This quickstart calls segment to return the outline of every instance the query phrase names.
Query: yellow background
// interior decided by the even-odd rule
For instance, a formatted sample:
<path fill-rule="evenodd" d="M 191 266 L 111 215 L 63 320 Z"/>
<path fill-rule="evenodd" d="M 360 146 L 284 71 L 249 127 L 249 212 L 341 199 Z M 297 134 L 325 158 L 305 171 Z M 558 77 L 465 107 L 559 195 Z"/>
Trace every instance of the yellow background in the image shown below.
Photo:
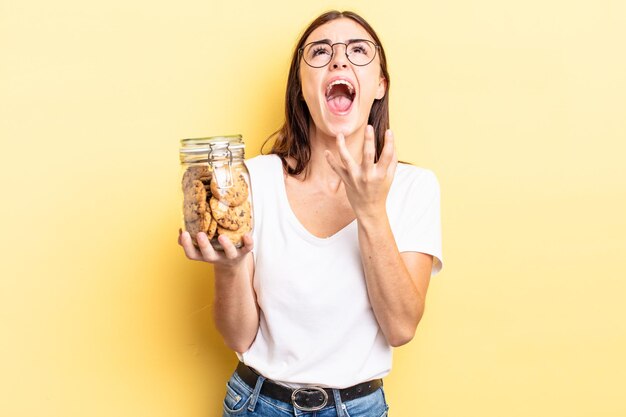
<path fill-rule="evenodd" d="M 412 343 L 395 351 L 394 368 L 386 382 L 392 417 L 625 416 L 626 336 L 626 166 L 626 2 L 619 0 L 572 1 L 428 0 L 413 2 L 388 1 L 246 2 L 182 0 L 176 2 L 111 0 L 106 2 L 0 0 L 0 115 L 2 203 L 0 222 L 0 415 L 9 417 L 220 416 L 224 385 L 237 360 L 220 339 L 211 321 L 212 276 L 208 265 L 187 261 L 176 243 L 179 220 L 178 139 L 241 132 L 247 143 L 248 157 L 257 154 L 263 139 L 282 124 L 286 73 L 294 43 L 308 21 L 328 8 L 353 9 L 367 18 L 380 34 L 387 51 L 391 75 L 392 126 L 397 136 L 400 158 L 436 171 L 441 184 L 445 268 L 431 283 L 426 314 Z"/>

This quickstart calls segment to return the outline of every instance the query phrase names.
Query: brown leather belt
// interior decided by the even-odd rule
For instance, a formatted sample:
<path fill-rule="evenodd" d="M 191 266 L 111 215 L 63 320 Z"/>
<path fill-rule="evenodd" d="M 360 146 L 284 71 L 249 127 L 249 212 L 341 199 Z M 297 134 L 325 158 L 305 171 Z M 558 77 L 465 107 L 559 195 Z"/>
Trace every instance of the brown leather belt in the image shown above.
<path fill-rule="evenodd" d="M 275 383 L 266 379 L 261 387 L 260 394 L 267 396 L 285 403 L 291 403 L 297 408 L 304 411 L 315 411 L 327 406 L 335 405 L 335 403 L 332 389 L 320 387 L 308 387 L 296 389 L 292 389 Z M 372 393 L 384 385 L 382 379 L 377 379 L 355 385 L 351 387 L 339 390 L 342 402 L 344 402 L 365 396 Z M 259 374 L 254 370 L 241 362 L 239 362 L 236 372 L 245 383 L 252 388 L 255 387 Z"/>

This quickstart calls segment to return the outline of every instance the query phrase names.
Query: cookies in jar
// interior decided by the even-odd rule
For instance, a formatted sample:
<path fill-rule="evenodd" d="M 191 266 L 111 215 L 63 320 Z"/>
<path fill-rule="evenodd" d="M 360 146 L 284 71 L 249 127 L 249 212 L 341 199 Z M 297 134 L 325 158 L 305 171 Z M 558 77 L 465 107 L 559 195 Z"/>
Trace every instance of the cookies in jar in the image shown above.
<path fill-rule="evenodd" d="M 182 173 L 181 177 L 183 228 L 190 233 L 193 242 L 197 247 L 197 233 L 202 232 L 206 233 L 214 249 L 222 250 L 217 236 L 226 235 L 236 247 L 242 247 L 244 234 L 253 231 L 253 213 L 249 174 L 244 162 L 244 143 L 240 135 L 188 139 L 181 140 L 180 157 Z"/>

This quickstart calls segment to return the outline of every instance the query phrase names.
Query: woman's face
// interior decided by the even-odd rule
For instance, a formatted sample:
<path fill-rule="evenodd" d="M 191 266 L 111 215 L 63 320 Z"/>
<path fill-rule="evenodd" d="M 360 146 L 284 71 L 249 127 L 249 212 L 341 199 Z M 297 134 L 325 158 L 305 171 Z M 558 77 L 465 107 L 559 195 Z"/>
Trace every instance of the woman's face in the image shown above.
<path fill-rule="evenodd" d="M 345 45 L 335 45 L 333 49 L 334 53 L 328 65 L 320 68 L 312 68 L 300 57 L 300 77 L 304 99 L 310 112 L 315 129 L 326 135 L 333 137 L 342 132 L 346 137 L 366 126 L 373 101 L 384 97 L 386 85 L 380 69 L 380 59 L 377 52 L 373 61 L 365 66 L 354 65 L 347 58 Z M 326 40 L 331 44 L 348 42 L 355 39 L 373 40 L 364 28 L 351 19 L 341 18 L 327 23 L 315 29 L 305 41 L 305 45 L 311 42 Z M 363 51 L 355 48 L 354 53 L 359 54 Z"/>

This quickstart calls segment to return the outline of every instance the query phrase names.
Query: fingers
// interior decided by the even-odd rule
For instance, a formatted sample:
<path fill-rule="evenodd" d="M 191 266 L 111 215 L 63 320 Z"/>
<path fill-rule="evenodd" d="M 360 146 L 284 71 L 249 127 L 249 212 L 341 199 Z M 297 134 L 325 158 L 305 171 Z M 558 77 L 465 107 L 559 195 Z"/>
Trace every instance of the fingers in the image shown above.
<path fill-rule="evenodd" d="M 241 257 L 246 254 L 253 250 L 253 240 L 250 233 L 245 233 L 242 239 L 243 245 L 240 249 L 235 247 L 231 240 L 226 236 L 222 235 L 218 236 L 218 240 L 224 251 L 225 257 L 232 260 Z"/>
<path fill-rule="evenodd" d="M 250 233 L 246 233 L 242 238 L 243 244 L 242 248 L 237 249 L 227 236 L 221 235 L 218 237 L 218 241 L 222 247 L 223 251 L 217 251 L 211 244 L 206 234 L 202 232 L 198 233 L 196 239 L 198 247 L 194 246 L 189 232 L 185 231 L 179 231 L 179 244 L 183 247 L 185 254 L 190 260 L 203 261 L 211 263 L 222 263 L 231 264 L 236 263 L 252 250 L 254 246 L 252 237 Z"/>
<path fill-rule="evenodd" d="M 238 257 L 238 251 L 228 237 L 224 235 L 220 235 L 219 237 L 218 235 L 218 241 L 222 247 L 225 257 L 232 260 Z"/>
<path fill-rule="evenodd" d="M 345 136 L 341 133 L 336 136 L 336 142 L 338 147 L 339 153 L 340 158 L 345 168 L 349 171 L 354 172 L 357 165 L 351 155 L 347 148 L 345 142 Z"/>
<path fill-rule="evenodd" d="M 365 130 L 365 134 L 363 146 L 363 153 L 361 165 L 362 169 L 368 169 L 372 167 L 374 163 L 375 157 L 376 147 L 374 130 L 372 126 L 368 125 Z"/>
<path fill-rule="evenodd" d="M 179 238 L 179 242 L 183 248 L 186 256 L 190 259 L 195 260 L 202 260 L 202 254 L 196 248 L 193 244 L 190 234 L 186 230 L 180 234 Z"/>
<path fill-rule="evenodd" d="M 385 144 L 383 147 L 378 164 L 382 170 L 386 170 L 388 174 L 391 168 L 391 172 L 395 172 L 395 167 L 397 164 L 397 158 L 395 150 L 395 144 L 393 132 L 389 128 L 385 133 Z"/>
<path fill-rule="evenodd" d="M 251 252 L 254 246 L 252 237 L 250 233 L 249 233 L 244 234 L 242 241 L 243 239 L 244 246 L 240 249 L 242 253 L 246 253 Z"/>
<path fill-rule="evenodd" d="M 197 239 L 198 246 L 202 255 L 202 259 L 209 262 L 215 262 L 218 258 L 215 250 L 211 244 L 206 233 L 200 232 L 197 236 L 196 241 Z"/>
<path fill-rule="evenodd" d="M 334 156 L 330 151 L 326 150 L 325 153 L 326 159 L 328 163 L 331 167 L 340 177 L 343 181 L 345 175 L 344 170 Z"/>

